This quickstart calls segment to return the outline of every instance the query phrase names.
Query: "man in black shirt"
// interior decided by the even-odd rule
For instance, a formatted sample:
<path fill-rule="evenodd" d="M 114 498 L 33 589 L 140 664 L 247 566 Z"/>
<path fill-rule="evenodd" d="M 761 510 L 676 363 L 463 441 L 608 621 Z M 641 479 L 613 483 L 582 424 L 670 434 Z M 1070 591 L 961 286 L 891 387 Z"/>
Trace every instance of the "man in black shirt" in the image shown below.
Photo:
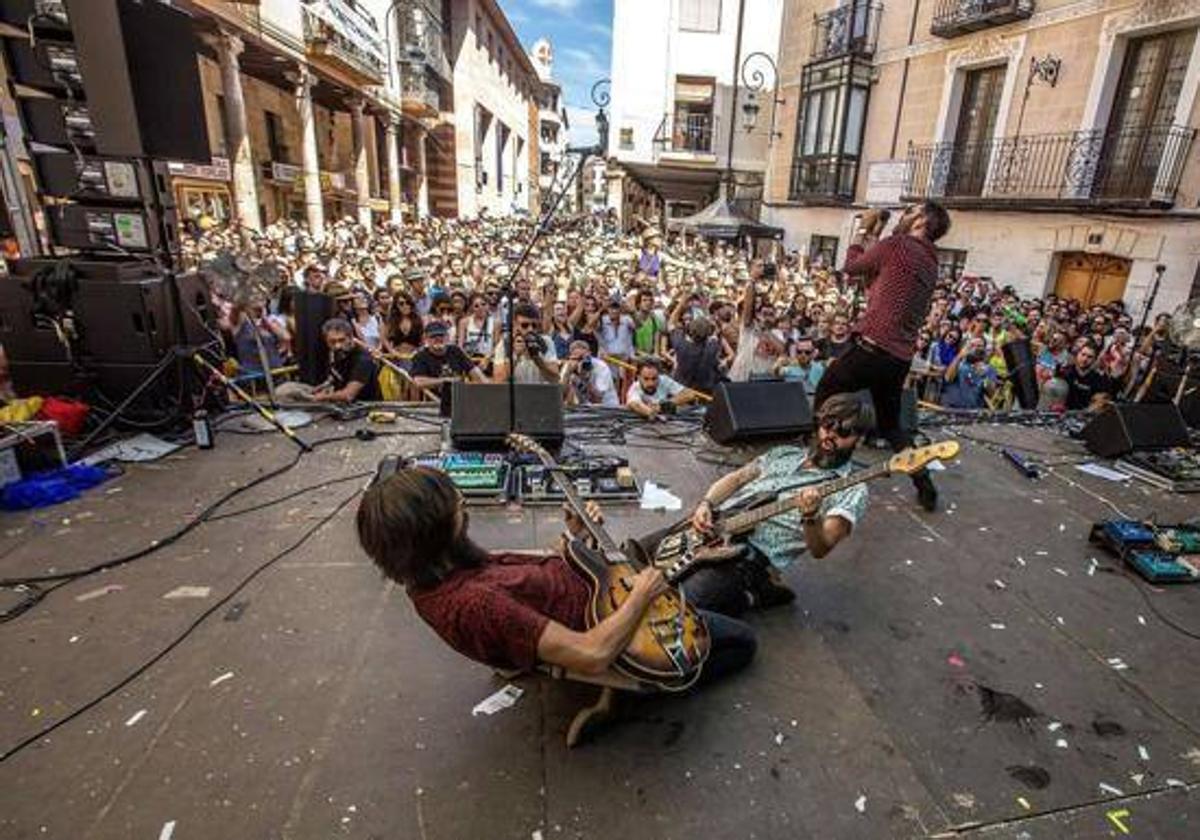
<path fill-rule="evenodd" d="M 459 346 L 448 344 L 448 327 L 444 322 L 433 320 L 426 325 L 424 333 L 424 346 L 414 355 L 410 372 L 416 384 L 420 387 L 439 392 L 443 383 L 466 377 L 475 382 L 485 382 L 484 375 Z"/>
<path fill-rule="evenodd" d="M 341 318 L 332 318 L 325 322 L 322 328 L 323 336 L 332 356 L 329 380 L 312 393 L 311 399 L 320 402 L 331 402 L 376 401 L 380 399 L 377 365 L 368 350 L 355 342 L 353 328 L 349 322 Z"/>
<path fill-rule="evenodd" d="M 851 333 L 848 316 L 839 313 L 833 318 L 829 335 L 819 341 L 817 347 L 820 357 L 823 361 L 830 362 L 839 358 L 854 345 Z"/>
<path fill-rule="evenodd" d="M 672 378 L 687 388 L 711 394 L 721 377 L 719 343 L 712 335 L 714 325 L 706 318 L 699 316 L 694 318 L 684 327 L 677 327 L 670 333 L 670 346 L 675 358 L 675 363 Z"/>
<path fill-rule="evenodd" d="M 1095 367 L 1097 355 L 1094 346 L 1089 342 L 1084 342 L 1078 349 L 1072 363 L 1060 371 L 1060 376 L 1069 386 L 1065 405 L 1068 410 L 1088 409 L 1097 395 L 1103 393 L 1111 396 L 1114 390 L 1114 382 Z"/>

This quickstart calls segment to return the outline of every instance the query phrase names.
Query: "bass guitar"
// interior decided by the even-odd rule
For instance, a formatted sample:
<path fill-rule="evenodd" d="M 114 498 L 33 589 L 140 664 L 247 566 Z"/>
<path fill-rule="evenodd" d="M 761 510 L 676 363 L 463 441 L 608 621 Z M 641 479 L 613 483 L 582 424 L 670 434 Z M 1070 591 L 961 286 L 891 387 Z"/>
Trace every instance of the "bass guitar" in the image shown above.
<path fill-rule="evenodd" d="M 678 590 L 672 589 L 654 599 L 625 650 L 612 666 L 625 675 L 667 691 L 683 691 L 695 682 L 710 651 L 711 639 L 702 617 L 688 604 Z M 562 472 L 550 454 L 531 438 L 514 433 L 507 436 L 508 444 L 515 450 L 534 454 L 545 467 L 563 493 L 567 503 L 595 541 L 595 549 L 579 538 L 568 544 L 567 559 L 582 576 L 590 591 L 589 607 L 586 617 L 588 628 L 597 625 L 619 609 L 631 591 L 634 577 L 645 565 L 626 555 L 601 526 L 590 518 L 572 480 Z M 666 575 L 668 583 L 675 583 L 670 575 Z"/>
<path fill-rule="evenodd" d="M 678 581 L 699 566 L 725 562 L 742 555 L 736 540 L 751 531 L 760 524 L 797 508 L 800 503 L 798 495 L 758 504 L 752 499 L 745 510 L 718 517 L 711 531 L 703 532 L 692 526 L 690 519 L 684 520 L 655 543 L 649 545 L 630 540 L 625 551 L 644 563 L 659 567 L 669 579 Z M 958 441 L 944 441 L 923 447 L 906 449 L 876 466 L 813 486 L 822 498 L 864 482 L 892 475 L 916 473 L 933 461 L 944 461 L 956 457 L 960 448 Z"/>

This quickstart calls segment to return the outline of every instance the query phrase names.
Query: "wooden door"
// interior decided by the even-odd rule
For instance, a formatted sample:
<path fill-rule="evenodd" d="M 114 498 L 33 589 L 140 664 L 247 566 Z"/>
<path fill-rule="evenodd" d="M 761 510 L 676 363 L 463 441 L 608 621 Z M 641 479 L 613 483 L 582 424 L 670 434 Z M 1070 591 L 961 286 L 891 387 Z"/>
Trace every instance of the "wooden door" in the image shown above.
<path fill-rule="evenodd" d="M 1086 307 L 1097 303 L 1102 304 L 1123 299 L 1131 264 L 1129 260 L 1108 255 L 1079 253 L 1066 253 L 1061 255 L 1056 281 L 1055 292 L 1059 297 L 1078 300 Z"/>
<path fill-rule="evenodd" d="M 947 195 L 981 196 L 991 157 L 993 136 L 998 118 L 1007 65 L 997 65 L 968 71 L 964 81 L 962 102 L 958 118 L 951 164 L 947 186 Z"/>

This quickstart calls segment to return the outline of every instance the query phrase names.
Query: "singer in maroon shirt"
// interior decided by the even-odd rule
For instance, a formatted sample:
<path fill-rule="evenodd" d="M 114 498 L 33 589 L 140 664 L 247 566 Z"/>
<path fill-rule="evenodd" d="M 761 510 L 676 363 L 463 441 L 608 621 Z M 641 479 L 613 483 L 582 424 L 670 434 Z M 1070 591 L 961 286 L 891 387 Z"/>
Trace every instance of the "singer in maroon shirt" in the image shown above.
<path fill-rule="evenodd" d="M 903 387 L 913 356 L 919 329 L 928 313 L 938 274 L 935 242 L 947 232 L 951 223 L 947 211 L 939 204 L 929 201 L 906 208 L 889 238 L 877 239 L 887 217 L 873 210 L 865 214 L 849 249 L 843 271 L 867 288 L 866 309 L 853 330 L 854 345 L 830 365 L 819 384 L 813 403 L 816 410 L 833 394 L 869 390 L 875 407 L 877 429 L 896 452 L 912 444 L 911 433 L 901 428 L 900 417 Z M 937 508 L 937 491 L 927 471 L 923 470 L 912 476 L 920 504 L 929 512 Z"/>

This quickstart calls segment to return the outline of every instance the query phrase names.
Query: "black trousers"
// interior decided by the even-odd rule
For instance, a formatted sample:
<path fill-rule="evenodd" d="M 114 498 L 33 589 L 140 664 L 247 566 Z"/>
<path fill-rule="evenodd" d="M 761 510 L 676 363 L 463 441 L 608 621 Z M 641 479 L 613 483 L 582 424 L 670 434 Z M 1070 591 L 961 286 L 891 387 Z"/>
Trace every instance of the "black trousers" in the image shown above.
<path fill-rule="evenodd" d="M 756 637 L 753 629 L 743 622 L 722 614 L 701 609 L 700 612 L 708 627 L 711 643 L 710 651 L 697 684 L 699 686 L 707 685 L 743 668 L 751 662 L 757 649 Z"/>
<path fill-rule="evenodd" d="M 828 367 L 819 383 L 814 399 L 814 412 L 818 411 L 825 400 L 836 394 L 869 390 L 873 401 L 876 415 L 876 426 L 880 436 L 887 440 L 894 452 L 912 445 L 912 435 L 903 429 L 900 422 L 903 388 L 911 363 L 857 340 L 854 345 Z"/>

